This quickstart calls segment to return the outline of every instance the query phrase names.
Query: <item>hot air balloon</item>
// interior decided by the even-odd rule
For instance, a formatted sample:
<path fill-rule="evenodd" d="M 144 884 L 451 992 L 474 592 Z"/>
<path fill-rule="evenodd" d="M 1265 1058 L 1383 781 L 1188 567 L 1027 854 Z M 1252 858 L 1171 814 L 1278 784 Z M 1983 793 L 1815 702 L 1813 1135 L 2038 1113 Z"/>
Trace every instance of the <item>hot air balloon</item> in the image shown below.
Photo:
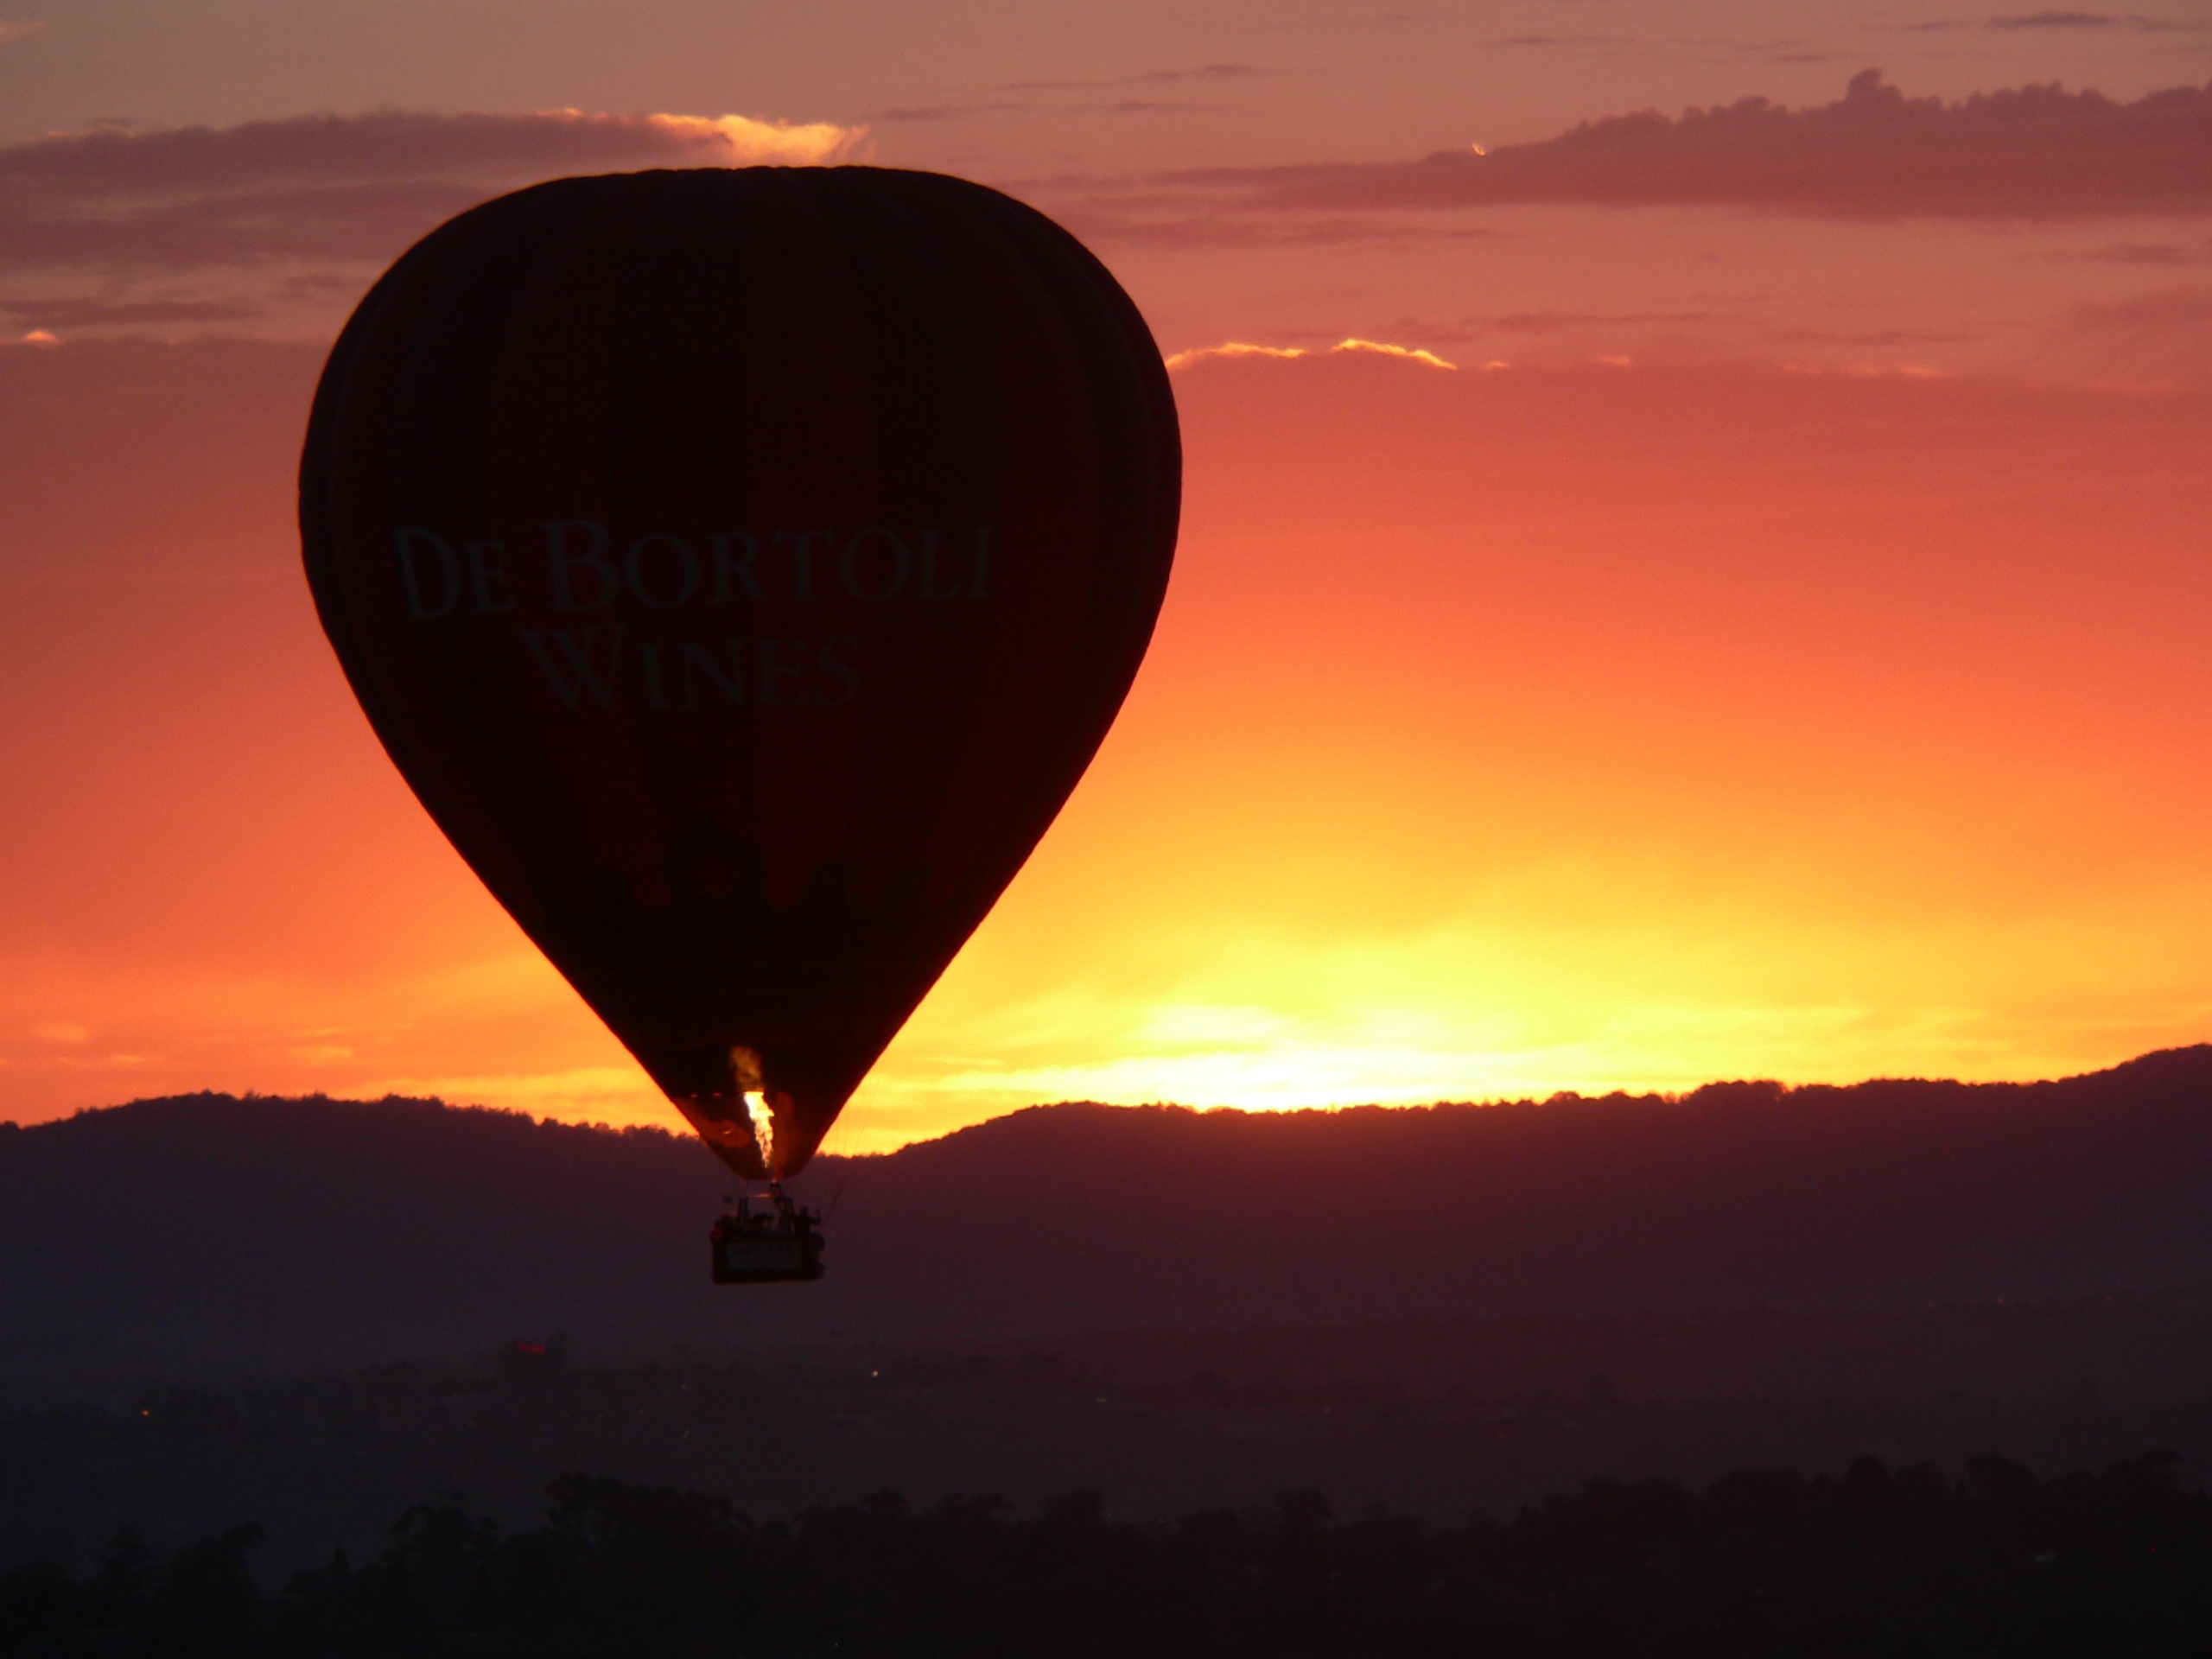
<path fill-rule="evenodd" d="M 1180 443 L 1166 368 L 1139 313 L 1101 264 L 1048 218 L 987 187 L 928 173 L 854 167 L 656 172 L 561 180 L 506 195 L 458 216 L 408 251 L 361 301 L 323 370 L 301 463 L 304 565 L 323 626 L 367 717 L 400 772 L 467 863 L 738 1175 L 779 1184 L 804 1166 L 860 1081 L 1037 844 L 1104 737 L 1145 652 L 1170 572 L 1180 498 Z"/>

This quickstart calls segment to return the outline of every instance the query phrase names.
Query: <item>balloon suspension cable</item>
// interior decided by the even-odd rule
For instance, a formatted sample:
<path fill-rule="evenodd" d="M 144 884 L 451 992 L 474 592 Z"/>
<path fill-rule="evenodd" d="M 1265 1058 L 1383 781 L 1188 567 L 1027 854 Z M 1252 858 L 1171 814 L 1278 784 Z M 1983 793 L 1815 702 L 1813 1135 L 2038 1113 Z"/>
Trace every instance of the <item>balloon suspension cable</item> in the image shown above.
<path fill-rule="evenodd" d="M 851 1160 L 845 1159 L 841 1160 L 842 1164 L 838 1182 L 833 1192 L 824 1213 L 824 1224 L 835 1217 L 851 1173 Z"/>

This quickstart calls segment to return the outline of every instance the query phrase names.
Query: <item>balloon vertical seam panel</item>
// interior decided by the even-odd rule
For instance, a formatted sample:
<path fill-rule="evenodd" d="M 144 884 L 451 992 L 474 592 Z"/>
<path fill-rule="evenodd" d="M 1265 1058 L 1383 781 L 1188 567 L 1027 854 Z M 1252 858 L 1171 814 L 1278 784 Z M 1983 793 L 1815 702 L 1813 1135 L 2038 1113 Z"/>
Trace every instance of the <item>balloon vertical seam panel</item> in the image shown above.
<path fill-rule="evenodd" d="M 1133 304 L 1081 245 L 1033 210 L 965 181 L 868 168 L 757 169 L 560 180 L 476 208 L 424 238 L 364 299 L 325 369 L 301 467 L 303 557 L 323 624 L 379 739 L 461 855 L 684 1112 L 747 1173 L 760 1158 L 735 1121 L 738 1068 L 766 1077 L 798 1163 L 1037 843 L 1101 742 L 1142 658 L 1172 564 L 1181 459 L 1166 370 Z"/>
<path fill-rule="evenodd" d="M 1094 404 L 1094 428 L 1103 434 L 1123 430 L 1128 424 L 1125 412 L 1110 410 L 1116 401 L 1147 409 L 1151 442 L 1136 445 L 1124 464 L 1131 477 L 1103 494 L 1108 512 L 1126 501 L 1135 518 L 1149 508 L 1153 522 L 1128 549 L 1118 550 L 1110 529 L 1102 537 L 1108 556 L 1120 550 L 1134 560 L 1152 553 L 1156 568 L 1147 571 L 1140 565 L 1123 590 L 1129 608 L 1140 615 L 1142 625 L 1123 641 L 1126 663 L 1101 668 L 1090 707 L 1064 708 L 1058 714 L 1074 760 L 1066 771 L 1040 786 L 1041 806 L 1029 844 L 1042 832 L 1081 772 L 1118 709 L 1141 658 L 1164 593 L 1173 549 L 1174 517 L 1179 501 L 1180 453 L 1165 371 L 1136 311 L 1102 266 L 1058 226 L 1020 203 L 964 181 L 944 180 L 970 210 L 990 220 L 1039 280 L 1047 283 L 1064 320 L 1082 310 L 1108 313 L 1114 322 L 1112 353 L 1095 351 L 1084 369 Z M 1111 617 L 1088 631 L 1095 645 L 1112 644 Z M 1071 337 L 1096 345 L 1102 331 L 1069 327 Z M 1147 357 L 1158 374 L 1157 386 L 1145 386 L 1141 366 Z M 1109 601 L 1116 592 L 1110 583 L 1099 590 Z M 1070 675 L 1071 690 L 1081 683 L 1081 675 Z"/>

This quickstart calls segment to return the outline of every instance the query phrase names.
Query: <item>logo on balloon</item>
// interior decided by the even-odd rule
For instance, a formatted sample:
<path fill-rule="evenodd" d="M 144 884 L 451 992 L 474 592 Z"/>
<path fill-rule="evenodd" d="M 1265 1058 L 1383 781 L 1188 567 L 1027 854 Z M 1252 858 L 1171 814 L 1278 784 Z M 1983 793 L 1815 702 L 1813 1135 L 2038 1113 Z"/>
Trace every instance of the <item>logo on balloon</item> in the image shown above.
<path fill-rule="evenodd" d="M 990 599 L 994 527 L 985 524 L 950 536 L 942 527 L 723 531 L 696 537 L 655 531 L 620 539 L 594 518 L 544 520 L 518 558 L 506 538 L 464 539 L 419 524 L 392 531 L 394 557 L 407 617 L 421 624 L 474 616 L 514 615 L 513 640 L 562 709 L 572 713 L 632 701 L 656 711 L 734 706 L 838 708 L 861 696 L 862 639 L 853 632 L 818 638 L 727 632 L 709 640 L 639 637 L 634 624 L 680 611 L 798 606 L 970 605 Z M 612 613 L 604 622 L 583 620 L 592 613 Z"/>

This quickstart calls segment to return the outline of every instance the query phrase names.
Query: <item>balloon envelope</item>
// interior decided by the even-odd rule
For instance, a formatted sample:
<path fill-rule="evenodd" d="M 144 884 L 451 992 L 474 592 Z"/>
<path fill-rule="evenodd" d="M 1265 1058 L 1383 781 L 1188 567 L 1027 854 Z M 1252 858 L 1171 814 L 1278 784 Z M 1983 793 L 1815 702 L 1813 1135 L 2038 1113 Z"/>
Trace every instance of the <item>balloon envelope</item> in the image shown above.
<path fill-rule="evenodd" d="M 853 168 L 655 173 L 556 181 L 463 213 L 408 252 L 360 303 L 323 372 L 301 467 L 305 566 L 325 629 L 376 732 L 421 801 L 493 893 L 732 1167 L 752 1179 L 795 1173 L 881 1051 L 1033 849 L 1104 737 L 1147 646 L 1173 560 L 1181 452 L 1166 372 L 1141 316 L 1101 264 L 1047 219 L 993 190 L 941 175 Z"/>

